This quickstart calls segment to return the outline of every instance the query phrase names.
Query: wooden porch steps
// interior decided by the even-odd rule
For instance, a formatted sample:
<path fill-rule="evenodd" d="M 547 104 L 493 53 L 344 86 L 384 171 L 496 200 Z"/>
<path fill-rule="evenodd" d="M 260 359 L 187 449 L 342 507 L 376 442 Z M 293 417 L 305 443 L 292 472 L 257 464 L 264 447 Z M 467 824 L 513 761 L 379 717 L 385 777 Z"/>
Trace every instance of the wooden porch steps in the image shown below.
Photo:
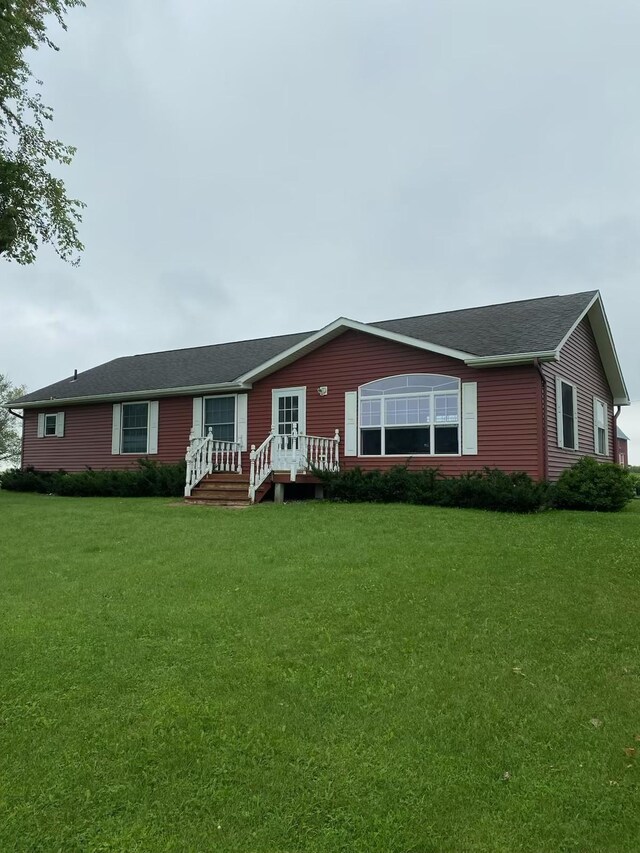
<path fill-rule="evenodd" d="M 234 506 L 238 507 L 250 505 L 249 492 L 249 474 L 244 474 L 216 472 L 205 476 L 201 482 L 193 489 L 191 496 L 185 498 L 186 502 L 220 506 Z M 271 482 L 264 482 L 256 494 L 256 503 L 261 501 L 271 486 Z"/>

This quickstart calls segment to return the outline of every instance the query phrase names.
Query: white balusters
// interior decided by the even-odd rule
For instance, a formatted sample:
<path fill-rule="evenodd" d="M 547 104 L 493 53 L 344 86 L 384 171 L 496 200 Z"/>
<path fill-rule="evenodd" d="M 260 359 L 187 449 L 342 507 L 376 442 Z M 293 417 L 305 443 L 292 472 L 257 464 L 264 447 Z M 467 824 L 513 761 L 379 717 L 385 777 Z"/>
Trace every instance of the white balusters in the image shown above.
<path fill-rule="evenodd" d="M 274 426 L 266 439 L 257 450 L 254 445 L 251 446 L 250 459 L 250 472 L 249 495 L 252 503 L 255 502 L 255 496 L 258 489 L 273 470 L 273 447 L 276 441 L 281 439 L 281 436 L 276 436 Z"/>
<path fill-rule="evenodd" d="M 185 496 L 189 496 L 194 488 L 207 474 L 211 474 L 215 471 L 242 473 L 241 456 L 241 446 L 239 442 L 220 441 L 213 438 L 212 430 L 210 427 L 206 436 L 196 436 L 191 432 L 185 456 L 186 464 L 186 475 Z"/>

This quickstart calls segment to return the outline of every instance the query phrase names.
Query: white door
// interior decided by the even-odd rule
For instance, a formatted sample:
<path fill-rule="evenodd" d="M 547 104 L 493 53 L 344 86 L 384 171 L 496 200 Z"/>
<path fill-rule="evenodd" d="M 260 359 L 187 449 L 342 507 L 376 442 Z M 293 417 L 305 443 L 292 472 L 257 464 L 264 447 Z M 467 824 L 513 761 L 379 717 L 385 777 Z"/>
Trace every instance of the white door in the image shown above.
<path fill-rule="evenodd" d="M 273 470 L 288 470 L 299 463 L 300 443 L 293 436 L 294 429 L 300 434 L 304 434 L 306 429 L 306 388 L 302 387 L 295 388 L 274 389 L 272 393 L 272 414 L 276 435 L 273 450 Z"/>

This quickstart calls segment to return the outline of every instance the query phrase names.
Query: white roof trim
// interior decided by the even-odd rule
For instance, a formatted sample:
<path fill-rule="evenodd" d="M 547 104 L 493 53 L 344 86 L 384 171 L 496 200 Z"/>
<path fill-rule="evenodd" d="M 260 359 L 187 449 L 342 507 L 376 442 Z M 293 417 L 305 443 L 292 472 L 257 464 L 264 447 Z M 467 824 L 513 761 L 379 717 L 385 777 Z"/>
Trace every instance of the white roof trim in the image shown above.
<path fill-rule="evenodd" d="M 559 354 L 561 349 L 590 310 L 594 304 L 600 300 L 600 295 L 598 291 L 587 306 L 579 316 L 564 337 L 559 344 L 557 349 Z"/>
<path fill-rule="evenodd" d="M 99 394 L 65 398 L 54 398 L 32 401 L 26 401 L 22 403 L 11 402 L 2 404 L 2 408 L 12 408 L 20 410 L 50 407 L 107 401 L 123 401 L 133 399 L 159 398 L 171 396 L 185 396 L 219 392 L 233 392 L 250 390 L 251 386 L 235 382 L 225 383 L 176 387 L 169 388 Z"/>
<path fill-rule="evenodd" d="M 492 356 L 476 357 L 472 357 L 465 360 L 466 365 L 473 367 L 494 367 L 504 365 L 515 365 L 525 363 L 530 363 L 537 359 L 540 361 L 554 361 L 558 359 L 558 353 L 555 349 L 550 351 L 545 351 L 521 353 L 501 354 Z"/>
<path fill-rule="evenodd" d="M 629 405 L 630 399 L 615 347 L 612 334 L 604 308 L 599 290 L 578 318 L 561 342 L 558 348 L 558 353 L 585 317 L 589 316 L 594 336 L 608 382 L 612 391 L 615 405 Z"/>
<path fill-rule="evenodd" d="M 430 351 L 462 361 L 472 357 L 472 354 L 427 342 L 408 336 L 389 331 L 357 321 L 341 317 L 331 323 L 302 341 L 239 377 L 238 382 L 251 382 L 261 378 L 281 367 L 296 360 L 303 355 L 315 349 L 325 342 L 350 329 L 416 348 Z"/>

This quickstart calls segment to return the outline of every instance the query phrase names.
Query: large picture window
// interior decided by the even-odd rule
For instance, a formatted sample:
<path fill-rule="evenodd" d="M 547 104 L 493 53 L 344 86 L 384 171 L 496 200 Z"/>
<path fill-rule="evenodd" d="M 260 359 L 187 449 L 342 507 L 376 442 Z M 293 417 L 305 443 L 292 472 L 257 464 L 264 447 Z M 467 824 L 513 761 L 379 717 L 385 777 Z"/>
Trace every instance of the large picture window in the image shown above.
<path fill-rule="evenodd" d="M 214 440 L 235 442 L 236 421 L 236 399 L 233 395 L 226 397 L 220 397 L 204 398 L 204 435 L 208 434 L 210 427 Z"/>
<path fill-rule="evenodd" d="M 409 374 L 389 377 L 371 382 L 359 388 L 359 426 L 361 455 L 406 455 L 411 454 L 438 455 L 459 453 L 460 379 L 446 376 L 426 374 Z"/>
<path fill-rule="evenodd" d="M 122 404 L 122 430 L 121 453 L 148 453 L 148 438 L 149 404 L 145 403 L 128 403 Z"/>

